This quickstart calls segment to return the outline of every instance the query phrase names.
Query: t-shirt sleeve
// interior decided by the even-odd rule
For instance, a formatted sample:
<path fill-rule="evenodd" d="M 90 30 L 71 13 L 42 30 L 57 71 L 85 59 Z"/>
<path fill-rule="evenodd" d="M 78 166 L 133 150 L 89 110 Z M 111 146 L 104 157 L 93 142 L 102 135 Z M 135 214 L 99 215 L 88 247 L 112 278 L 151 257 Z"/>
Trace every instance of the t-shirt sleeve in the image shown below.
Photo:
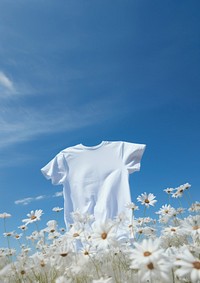
<path fill-rule="evenodd" d="M 68 168 L 66 160 L 63 154 L 61 153 L 60 153 L 54 157 L 48 164 L 41 169 L 41 171 L 43 174 L 47 179 L 51 179 L 53 185 L 59 185 L 63 184 L 68 174 Z"/>
<path fill-rule="evenodd" d="M 122 148 L 123 146 L 122 154 L 122 158 L 125 166 L 130 174 L 136 171 L 138 171 L 140 170 L 141 160 L 146 147 L 146 145 L 144 144 L 137 144 L 133 143 L 123 142 Z"/>

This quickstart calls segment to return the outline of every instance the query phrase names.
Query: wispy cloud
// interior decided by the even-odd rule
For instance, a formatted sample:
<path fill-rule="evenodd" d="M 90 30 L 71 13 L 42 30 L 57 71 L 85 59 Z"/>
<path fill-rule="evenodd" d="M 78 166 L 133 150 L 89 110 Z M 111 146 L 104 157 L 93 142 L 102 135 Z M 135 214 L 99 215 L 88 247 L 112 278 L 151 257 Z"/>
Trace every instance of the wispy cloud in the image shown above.
<path fill-rule="evenodd" d="M 63 191 L 59 191 L 61 192 L 57 192 L 52 196 L 55 197 L 59 197 L 63 196 Z"/>
<path fill-rule="evenodd" d="M 19 204 L 23 205 L 27 205 L 31 203 L 32 202 L 42 200 L 50 197 L 51 196 L 41 195 L 39 196 L 33 197 L 29 197 L 21 199 L 15 201 L 15 204 L 19 205 Z"/>
<path fill-rule="evenodd" d="M 56 192 L 55 194 L 51 195 L 41 195 L 34 197 L 28 197 L 21 199 L 15 201 L 14 203 L 17 205 L 27 205 L 33 202 L 42 200 L 47 199 L 54 197 L 61 197 L 63 196 L 63 192 L 62 191 L 60 192 Z"/>
<path fill-rule="evenodd" d="M 28 197 L 26 198 L 20 199 L 15 201 L 15 204 L 19 205 L 17 204 L 26 205 L 27 205 L 34 200 L 34 198 Z"/>
<path fill-rule="evenodd" d="M 14 89 L 13 82 L 3 73 L 5 72 L 0 71 L 0 87 L 4 88 L 6 90 L 13 91 Z"/>
<path fill-rule="evenodd" d="M 113 115 L 110 111 L 110 107 L 112 103 L 109 98 L 105 97 L 97 99 L 90 98 L 85 101 L 81 99 L 82 94 L 77 94 L 76 100 L 75 104 L 72 98 L 68 93 L 62 94 L 49 93 L 43 94 L 37 90 L 35 94 L 32 88 L 30 93 L 25 86 L 25 84 L 20 88 L 19 84 L 15 84 L 3 72 L 0 72 L 0 84 L 4 89 L 4 91 L 9 91 L 15 94 L 2 97 L 0 105 L 0 150 L 16 144 L 20 142 L 25 142 L 33 139 L 36 137 L 47 134 L 52 134 L 64 131 L 68 131 L 85 127 L 99 122 Z"/>

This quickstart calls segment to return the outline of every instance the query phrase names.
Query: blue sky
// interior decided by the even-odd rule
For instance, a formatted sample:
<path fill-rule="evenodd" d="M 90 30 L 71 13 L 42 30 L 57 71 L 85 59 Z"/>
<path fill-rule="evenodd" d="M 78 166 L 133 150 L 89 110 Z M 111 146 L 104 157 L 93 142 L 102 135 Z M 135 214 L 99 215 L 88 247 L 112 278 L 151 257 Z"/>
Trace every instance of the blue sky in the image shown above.
<path fill-rule="evenodd" d="M 63 198 L 55 193 L 62 191 L 62 187 L 55 187 L 42 176 L 40 169 L 62 149 L 80 143 L 91 146 L 98 144 L 103 140 L 121 140 L 138 143 L 145 143 L 147 147 L 142 160 L 141 171 L 130 176 L 131 190 L 134 202 L 138 195 L 145 191 L 154 193 L 158 199 L 157 209 L 168 200 L 162 190 L 168 187 L 176 187 L 186 182 L 192 185 L 191 194 L 194 201 L 199 199 L 200 181 L 199 177 L 200 137 L 199 125 L 200 117 L 199 105 L 200 99 L 199 91 L 200 59 L 200 19 L 199 15 L 200 1 L 184 1 L 104 0 L 87 1 L 77 0 L 44 1 L 34 0 L 1 0 L 0 5 L 0 166 L 0 212 L 7 212 L 12 214 L 8 224 L 10 229 L 14 230 L 31 210 L 44 209 L 43 224 L 55 217 L 51 209 L 56 206 L 63 206 Z M 62 213 L 58 221 L 63 224 Z"/>

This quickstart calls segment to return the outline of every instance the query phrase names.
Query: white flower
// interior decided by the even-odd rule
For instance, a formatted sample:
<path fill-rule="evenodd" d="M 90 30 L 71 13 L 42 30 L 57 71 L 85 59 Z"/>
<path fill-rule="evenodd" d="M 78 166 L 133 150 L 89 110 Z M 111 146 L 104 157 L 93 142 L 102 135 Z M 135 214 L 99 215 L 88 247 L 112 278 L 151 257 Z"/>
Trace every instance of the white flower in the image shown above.
<path fill-rule="evenodd" d="M 138 210 L 138 206 L 135 205 L 135 203 L 131 202 L 129 203 L 125 206 L 125 207 L 132 210 L 133 211 Z"/>
<path fill-rule="evenodd" d="M 139 267 L 138 276 L 141 283 L 152 282 L 167 282 L 171 283 L 172 281 L 170 269 L 171 268 L 171 264 L 165 260 L 161 258 L 162 259 L 155 260 L 155 261 L 144 264 L 141 264 Z M 137 267 L 138 267 L 137 263 L 136 266 Z M 150 279 L 151 281 L 148 280 Z"/>
<path fill-rule="evenodd" d="M 116 246 L 117 242 L 116 235 L 116 227 L 114 223 L 114 222 L 107 220 L 108 221 L 104 222 L 95 221 L 92 226 L 93 230 L 93 232 L 91 236 L 92 238 L 93 245 L 97 247 L 99 249 L 105 249 L 112 246 Z"/>
<path fill-rule="evenodd" d="M 171 226 L 164 228 L 163 233 L 166 235 L 170 236 L 174 236 L 178 237 L 179 235 L 183 234 L 183 231 L 182 231 L 180 226 Z"/>
<path fill-rule="evenodd" d="M 140 203 L 144 205 L 147 207 L 151 206 L 149 205 L 153 206 L 154 206 L 154 205 L 157 201 L 156 199 L 155 201 L 155 196 L 151 193 L 147 194 L 146 192 L 144 193 L 143 193 L 139 196 L 137 198 L 138 202 L 142 202 Z"/>
<path fill-rule="evenodd" d="M 174 216 L 181 214 L 183 214 L 185 210 L 185 208 L 180 207 L 178 208 L 177 208 L 174 214 Z"/>
<path fill-rule="evenodd" d="M 86 244 L 88 245 L 86 245 L 82 248 L 81 248 L 80 252 L 81 250 L 81 254 L 82 254 L 86 257 L 90 257 L 95 255 L 96 251 L 96 249 L 90 245 Z"/>
<path fill-rule="evenodd" d="M 86 224 L 92 221 L 93 219 L 94 221 L 94 216 L 90 214 L 86 213 L 81 213 L 78 209 L 76 210 L 75 211 L 71 213 L 72 218 L 74 222 L 79 222 L 83 224 Z"/>
<path fill-rule="evenodd" d="M 187 210 L 191 212 L 196 212 L 200 211 L 200 202 L 197 202 L 196 200 L 196 202 L 192 204 L 190 208 Z"/>
<path fill-rule="evenodd" d="M 22 234 L 18 234 L 16 233 L 12 236 L 17 240 L 19 240 L 22 236 Z"/>
<path fill-rule="evenodd" d="M 135 220 L 135 224 L 138 225 L 143 226 L 143 225 L 154 221 L 152 218 L 148 217 L 143 217 L 145 218 L 140 217 L 136 219 Z"/>
<path fill-rule="evenodd" d="M 128 225 L 129 221 L 129 219 L 126 213 L 124 212 L 119 213 L 117 216 L 116 216 L 114 220 L 116 224 L 117 225 L 123 227 L 121 226 L 126 227 Z"/>
<path fill-rule="evenodd" d="M 159 221 L 158 219 L 159 223 L 163 224 L 167 224 L 168 223 L 170 218 L 167 216 L 159 216 Z"/>
<path fill-rule="evenodd" d="M 180 186 L 180 187 L 184 189 L 182 190 L 187 190 L 192 186 L 188 183 L 186 183 Z"/>
<path fill-rule="evenodd" d="M 172 194 L 172 192 L 176 189 L 172 188 L 169 188 L 162 190 L 168 194 Z"/>
<path fill-rule="evenodd" d="M 138 271 L 139 281 L 140 282 L 149 282 L 147 281 L 150 277 L 152 281 L 152 282 L 156 282 L 157 279 L 161 282 L 170 282 L 169 276 L 169 272 L 171 265 L 166 259 L 163 254 L 164 254 L 164 250 L 160 248 L 160 243 L 159 239 L 153 240 L 151 238 L 147 240 L 145 239 L 144 239 L 141 244 L 138 243 L 134 243 L 135 247 L 135 248 L 130 254 L 131 263 L 130 268 Z"/>
<path fill-rule="evenodd" d="M 172 194 L 172 197 L 176 198 L 181 197 L 182 197 L 183 194 L 185 190 L 189 189 L 191 186 L 189 183 L 185 183 L 185 184 L 179 186 L 179 187 L 175 189 L 176 191 L 176 192 Z"/>
<path fill-rule="evenodd" d="M 43 213 L 43 212 L 40 208 L 39 210 L 35 210 L 35 212 L 32 210 L 28 215 L 27 213 L 28 218 L 27 219 L 23 219 L 22 222 L 25 222 L 25 225 L 29 225 L 27 224 L 32 223 L 36 221 L 40 220 L 40 218 Z"/>
<path fill-rule="evenodd" d="M 190 235 L 196 240 L 200 240 L 200 215 L 196 215 L 194 216 L 190 216 L 186 218 L 183 220 L 181 225 L 182 229 L 186 234 Z"/>
<path fill-rule="evenodd" d="M 178 277 L 183 278 L 186 276 L 189 276 L 191 280 L 192 283 L 196 283 L 200 282 L 200 260 L 194 257 L 188 249 L 185 249 L 179 257 L 175 263 L 175 265 L 179 267 L 175 272 Z"/>
<path fill-rule="evenodd" d="M 25 225 L 20 225 L 22 226 L 17 227 L 23 231 L 27 230 L 29 228 Z"/>
<path fill-rule="evenodd" d="M 55 251 L 54 255 L 55 257 L 54 259 L 56 268 L 59 270 L 59 268 L 66 267 L 68 267 L 66 266 L 72 263 L 73 246 L 72 248 L 72 246 L 68 240 L 66 236 L 62 236 L 62 237 L 56 240 L 55 243 Z"/>
<path fill-rule="evenodd" d="M 33 231 L 31 235 L 26 237 L 28 239 L 34 242 L 35 241 L 39 239 L 40 237 L 40 233 L 37 231 Z"/>
<path fill-rule="evenodd" d="M 81 237 L 83 232 L 84 232 L 83 226 L 78 222 L 74 224 L 73 224 L 70 229 L 69 232 L 66 233 L 66 236 L 73 241 L 73 240 L 77 239 L 81 239 L 79 238 Z"/>
<path fill-rule="evenodd" d="M 52 233 L 56 232 L 57 228 L 57 221 L 53 220 L 51 220 L 47 222 L 47 228 L 44 229 L 45 232 Z"/>
<path fill-rule="evenodd" d="M 9 214 L 5 212 L 0 214 L 0 218 L 5 218 L 3 219 L 11 217 L 11 214 Z"/>
<path fill-rule="evenodd" d="M 182 197 L 183 193 L 183 191 L 177 191 L 171 195 L 173 196 L 171 197 L 175 198 Z"/>
<path fill-rule="evenodd" d="M 10 232 L 7 232 L 3 233 L 4 237 L 9 237 L 14 235 L 14 231 Z"/>
<path fill-rule="evenodd" d="M 156 212 L 156 214 L 160 214 L 162 216 L 166 216 L 170 218 L 172 216 L 173 216 L 176 211 L 175 208 L 174 208 L 170 205 L 164 204 L 166 205 L 162 205 L 162 206 L 158 212 Z"/>
<path fill-rule="evenodd" d="M 59 212 L 63 210 L 63 208 L 58 207 L 54 207 L 52 210 L 52 211 L 57 212 Z"/>
<path fill-rule="evenodd" d="M 156 239 L 157 240 L 153 240 L 150 238 L 149 240 L 145 239 L 140 243 L 134 242 L 135 249 L 132 250 L 130 254 L 130 257 L 132 261 L 131 266 L 131 268 L 135 268 L 135 265 L 138 264 L 146 264 L 152 262 L 161 258 L 163 253 L 163 249 L 160 248 L 160 240 Z"/>

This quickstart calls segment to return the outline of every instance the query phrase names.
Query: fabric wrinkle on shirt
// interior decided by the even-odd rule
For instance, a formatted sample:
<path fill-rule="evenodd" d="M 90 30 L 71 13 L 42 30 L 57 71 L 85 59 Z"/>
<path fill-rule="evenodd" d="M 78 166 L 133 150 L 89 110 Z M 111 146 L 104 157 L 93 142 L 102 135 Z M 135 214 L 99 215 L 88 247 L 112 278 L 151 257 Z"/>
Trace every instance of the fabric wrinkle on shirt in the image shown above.
<path fill-rule="evenodd" d="M 64 149 L 59 153 L 45 166 L 41 170 L 45 177 L 51 180 L 53 185 L 63 185 L 64 205 L 64 213 L 65 223 L 67 224 L 72 222 L 71 213 L 72 212 L 78 209 L 81 213 L 87 213 L 94 214 L 95 219 L 103 221 L 108 218 L 112 219 L 120 213 L 125 212 L 129 218 L 130 216 L 130 211 L 124 206 L 131 201 L 129 182 L 129 174 L 140 170 L 140 162 L 146 145 L 119 141 L 102 141 L 99 145 L 90 147 L 80 144 Z"/>

